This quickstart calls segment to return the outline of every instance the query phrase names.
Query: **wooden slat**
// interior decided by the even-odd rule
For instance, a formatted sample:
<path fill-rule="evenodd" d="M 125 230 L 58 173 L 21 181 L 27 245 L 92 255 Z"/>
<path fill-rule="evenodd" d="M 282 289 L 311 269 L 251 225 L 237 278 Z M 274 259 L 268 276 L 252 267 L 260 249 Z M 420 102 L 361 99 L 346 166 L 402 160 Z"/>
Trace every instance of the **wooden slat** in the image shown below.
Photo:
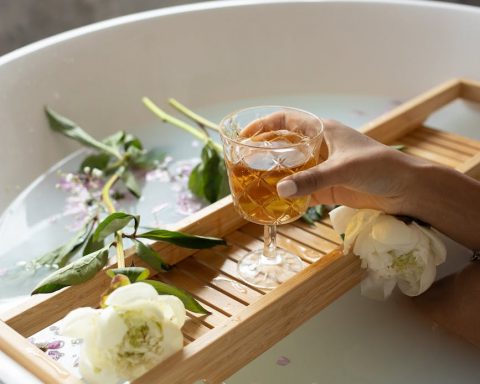
<path fill-rule="evenodd" d="M 460 96 L 464 99 L 480 103 L 480 82 L 465 79 L 461 79 L 461 83 Z"/>
<path fill-rule="evenodd" d="M 425 132 L 419 129 L 412 132 L 409 136 L 419 141 L 452 150 L 470 157 L 473 156 L 480 151 L 480 150 L 472 147 L 468 147 L 460 143 Z"/>
<path fill-rule="evenodd" d="M 202 303 L 202 306 L 210 313 L 206 315 L 191 312 L 187 312 L 189 317 L 194 318 L 203 324 L 210 328 L 223 325 L 230 316 L 218 311 L 214 308 L 205 303 Z"/>
<path fill-rule="evenodd" d="M 371 137 L 383 143 L 388 144 L 403 136 L 417 127 L 434 111 L 450 102 L 459 96 L 461 86 L 459 80 L 455 79 L 447 82 L 403 104 L 399 107 L 362 127 L 361 131 Z"/>
<path fill-rule="evenodd" d="M 291 224 L 293 224 L 303 230 L 311 233 L 321 237 L 333 243 L 339 245 L 343 243 L 339 235 L 330 227 L 321 222 L 316 222 L 312 225 L 306 223 L 303 221 L 299 220 Z"/>
<path fill-rule="evenodd" d="M 225 294 L 247 305 L 258 299 L 258 298 L 262 296 L 258 291 L 253 290 L 244 284 L 232 279 L 216 270 L 208 267 L 205 265 L 198 262 L 193 258 L 188 258 L 177 265 L 179 269 L 197 278 L 207 284 L 221 291 Z"/>
<path fill-rule="evenodd" d="M 43 382 L 51 384 L 81 384 L 83 382 L 74 376 L 67 370 L 31 343 L 21 335 L 5 324 L 4 322 L 0 321 L 0 350 L 10 357 Z"/>
<path fill-rule="evenodd" d="M 466 174 L 469 176 L 478 180 L 480 180 L 480 153 L 479 153 L 466 162 L 459 165 L 456 169 L 461 172 Z"/>
<path fill-rule="evenodd" d="M 234 258 L 239 259 L 249 251 L 244 250 L 235 246 L 231 246 L 228 256 L 219 252 L 210 252 L 205 250 L 197 252 L 193 257 L 196 261 L 209 267 L 221 271 L 226 276 L 247 286 L 251 289 L 261 294 L 264 294 L 270 291 L 253 286 L 243 281 L 243 280 L 238 274 L 237 267 L 238 265 Z"/>
<path fill-rule="evenodd" d="M 437 154 L 455 160 L 462 162 L 468 160 L 471 156 L 458 151 L 441 146 L 429 143 L 420 139 L 408 135 L 401 138 L 401 143 L 409 147 L 413 147 L 417 148 Z"/>
<path fill-rule="evenodd" d="M 464 137 L 451 132 L 443 131 L 439 130 L 429 127 L 425 126 L 421 126 L 415 133 L 421 135 L 426 138 L 430 138 L 434 137 L 443 140 L 444 144 L 450 143 L 454 143 L 458 144 L 466 149 L 472 149 L 476 151 L 480 151 L 480 143 L 479 141 Z"/>
<path fill-rule="evenodd" d="M 460 162 L 451 158 L 447 157 L 425 150 L 419 148 L 406 146 L 402 151 L 407 154 L 417 157 L 442 165 L 454 168 L 458 166 Z"/>
<path fill-rule="evenodd" d="M 333 252 L 305 269 L 230 319 L 224 327 L 215 328 L 206 336 L 200 338 L 148 372 L 131 384 L 163 383 L 176 384 L 190 383 L 203 379 L 210 383 L 219 383 L 274 344 L 281 338 L 287 335 L 297 327 L 359 282 L 363 275 L 359 259 L 353 256 L 344 256 L 339 252 Z M 265 323 L 265 327 L 258 326 Z"/>
<path fill-rule="evenodd" d="M 327 252 L 321 252 L 309 247 L 281 234 L 282 233 L 277 233 L 277 246 L 283 249 L 300 257 L 308 263 L 315 261 L 322 257 Z M 252 224 L 248 224 L 240 229 L 240 231 L 258 239 L 261 240 L 263 235 L 263 229 L 257 225 Z"/>
<path fill-rule="evenodd" d="M 184 290 L 188 291 L 200 301 L 206 303 L 218 311 L 227 315 L 233 315 L 245 308 L 244 304 L 207 285 L 204 285 L 202 281 L 188 275 L 178 270 L 174 269 L 167 274 L 162 275 L 162 280 Z"/>
<path fill-rule="evenodd" d="M 196 321 L 192 318 L 187 317 L 187 318 L 184 325 L 182 329 L 183 334 L 192 340 L 194 340 L 200 337 L 210 331 L 210 328 L 207 327 L 200 322 Z"/>
<path fill-rule="evenodd" d="M 293 239 L 314 249 L 323 252 L 330 252 L 337 248 L 337 245 L 325 239 L 319 237 L 311 233 L 305 231 L 293 225 L 285 225 L 278 228 L 278 232 Z"/>
<path fill-rule="evenodd" d="M 264 248 L 263 247 L 263 242 L 254 237 L 248 235 L 240 231 L 235 231 L 224 237 L 228 242 L 239 246 L 250 251 Z M 229 257 L 231 256 L 229 251 Z"/>

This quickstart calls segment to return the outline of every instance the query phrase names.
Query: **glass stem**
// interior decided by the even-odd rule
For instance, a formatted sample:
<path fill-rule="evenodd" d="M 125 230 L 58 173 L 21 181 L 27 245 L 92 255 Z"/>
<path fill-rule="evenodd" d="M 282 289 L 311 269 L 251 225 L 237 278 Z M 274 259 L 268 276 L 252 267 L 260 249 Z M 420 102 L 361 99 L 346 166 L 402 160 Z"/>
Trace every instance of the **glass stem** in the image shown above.
<path fill-rule="evenodd" d="M 281 263 L 281 257 L 277 255 L 276 250 L 276 225 L 264 225 L 264 246 L 262 258 L 261 263 L 264 264 L 275 265 Z"/>

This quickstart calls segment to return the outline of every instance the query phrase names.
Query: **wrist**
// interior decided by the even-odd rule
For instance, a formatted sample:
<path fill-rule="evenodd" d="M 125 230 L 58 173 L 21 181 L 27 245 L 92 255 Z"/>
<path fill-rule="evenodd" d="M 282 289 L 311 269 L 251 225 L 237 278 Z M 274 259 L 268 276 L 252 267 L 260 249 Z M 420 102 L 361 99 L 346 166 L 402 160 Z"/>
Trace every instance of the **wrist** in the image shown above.
<path fill-rule="evenodd" d="M 406 171 L 408 173 L 406 187 L 406 192 L 404 196 L 401 213 L 421 220 L 431 224 L 435 220 L 432 214 L 434 214 L 440 210 L 443 198 L 436 187 L 438 179 L 447 170 L 443 167 L 426 161 L 419 161 L 418 159 L 408 156 Z"/>

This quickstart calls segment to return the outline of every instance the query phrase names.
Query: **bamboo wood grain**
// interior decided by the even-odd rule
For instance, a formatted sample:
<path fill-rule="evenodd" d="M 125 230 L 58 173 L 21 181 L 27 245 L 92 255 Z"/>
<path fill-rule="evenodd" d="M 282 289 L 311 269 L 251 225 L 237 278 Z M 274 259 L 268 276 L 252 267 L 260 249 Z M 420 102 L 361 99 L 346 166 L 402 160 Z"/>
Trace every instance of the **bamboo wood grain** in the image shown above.
<path fill-rule="evenodd" d="M 461 87 L 461 82 L 457 79 L 447 81 L 447 82 L 414 98 L 362 127 L 361 131 L 365 134 L 383 143 L 388 144 L 403 136 L 417 127 L 434 111 L 450 102 L 459 96 Z"/>
<path fill-rule="evenodd" d="M 202 303 L 202 306 L 210 313 L 206 315 L 191 312 L 187 312 L 188 316 L 194 318 L 203 324 L 210 328 L 214 328 L 214 327 L 222 325 L 229 316 L 225 314 L 218 311 L 214 308 L 205 303 Z"/>
<path fill-rule="evenodd" d="M 188 317 L 190 318 L 187 318 L 183 327 L 182 328 L 182 333 L 191 340 L 194 340 L 200 337 L 210 331 L 211 328 L 206 327 L 205 325 L 198 321 L 197 321 L 193 318 Z"/>
<path fill-rule="evenodd" d="M 202 337 L 189 345 L 182 351 L 155 367 L 140 378 L 134 381 L 133 384 L 150 384 L 154 382 L 174 384 L 183 384 L 205 379 L 210 383 L 219 383 L 274 344 L 319 311 L 359 282 L 363 274 L 358 258 L 351 256 L 343 256 L 339 251 L 331 253 L 302 271 L 298 274 L 233 317 L 222 327 L 212 330 L 207 337 Z"/>
<path fill-rule="evenodd" d="M 305 262 L 309 264 L 323 256 L 323 254 L 335 248 L 336 247 L 331 247 L 326 251 L 322 252 L 318 252 L 319 247 L 313 249 L 304 245 L 306 243 L 297 241 L 293 242 L 292 239 L 284 235 L 283 230 L 289 225 L 282 225 L 277 228 L 277 246 L 297 255 Z M 228 240 L 240 246 L 249 251 L 254 251 L 263 247 L 263 238 L 258 231 L 263 231 L 262 227 L 257 225 L 257 229 L 250 227 L 250 230 L 244 230 L 242 229 L 227 236 Z M 318 238 L 319 242 L 324 241 L 320 238 Z M 305 237 L 309 235 L 305 233 Z"/>
<path fill-rule="evenodd" d="M 480 103 L 480 82 L 471 80 L 463 79 L 461 79 L 461 83 L 460 96 L 464 99 Z"/>
<path fill-rule="evenodd" d="M 0 350 L 10 357 L 43 382 L 51 384 L 81 384 L 83 382 L 74 376 L 68 371 L 26 339 L 0 320 Z"/>
<path fill-rule="evenodd" d="M 427 151 L 452 159 L 462 162 L 468 160 L 471 156 L 458 151 L 434 144 L 428 142 L 408 135 L 409 136 L 401 137 L 401 143 L 409 147 L 413 147 L 421 149 Z"/>
<path fill-rule="evenodd" d="M 460 161 L 426 150 L 416 147 L 407 146 L 401 151 L 407 154 L 411 155 L 442 165 L 455 168 L 460 164 Z"/>
<path fill-rule="evenodd" d="M 474 155 L 480 151 L 480 143 L 472 139 L 466 140 L 465 138 L 450 132 L 440 131 L 425 127 L 421 127 L 411 133 L 410 135 L 424 142 L 430 143 L 454 150 L 470 156 Z M 462 142 L 464 139 L 467 143 Z"/>
<path fill-rule="evenodd" d="M 225 236 L 228 242 L 239 246 L 249 251 L 260 249 L 263 247 L 263 242 L 256 238 L 246 234 L 240 231 L 236 231 Z"/>
<path fill-rule="evenodd" d="M 308 224 L 301 220 L 297 220 L 297 221 L 291 224 L 305 231 L 309 232 L 313 234 L 321 237 L 333 243 L 339 245 L 343 243 L 339 235 L 330 227 L 320 222 L 316 222 L 312 225 Z"/>
<path fill-rule="evenodd" d="M 213 269 L 219 270 L 226 276 L 243 284 L 247 286 L 251 289 L 261 294 L 265 294 L 265 292 L 269 292 L 269 290 L 265 290 L 251 285 L 245 282 L 238 276 L 237 267 L 237 263 L 230 258 L 225 254 L 214 252 L 200 251 L 194 255 L 193 258 L 200 263 L 208 266 Z M 246 251 L 240 248 L 236 248 L 232 246 L 230 249 L 231 251 L 230 256 L 233 252 L 237 252 L 238 258 L 246 253 Z"/>
<path fill-rule="evenodd" d="M 327 253 L 332 251 L 338 247 L 338 245 L 329 241 L 325 239 L 303 230 L 293 225 L 287 225 L 278 227 L 278 232 L 295 240 L 312 248 L 316 250 L 325 252 Z"/>
<path fill-rule="evenodd" d="M 179 269 L 193 276 L 197 277 L 205 283 L 219 290 L 223 293 L 241 302 L 246 305 L 250 304 L 262 296 L 258 291 L 253 290 L 241 282 L 234 280 L 216 270 L 198 262 L 193 257 L 183 260 L 178 266 Z"/>
<path fill-rule="evenodd" d="M 217 290 L 210 286 L 203 284 L 203 282 L 197 278 L 188 275 L 179 270 L 174 269 L 164 276 L 162 274 L 162 280 L 177 287 L 188 291 L 200 301 L 209 305 L 214 308 L 219 312 L 224 313 L 228 316 L 235 314 L 245 308 L 245 304 Z"/>
<path fill-rule="evenodd" d="M 280 248 L 299 256 L 308 263 L 311 263 L 315 261 L 324 256 L 325 252 L 318 251 L 281 234 L 277 232 L 277 246 Z M 261 240 L 263 239 L 263 229 L 257 225 L 252 225 L 248 224 L 240 229 L 240 231 L 258 239 Z"/>
<path fill-rule="evenodd" d="M 457 170 L 468 175 L 469 176 L 478 180 L 480 180 L 480 153 L 479 153 L 466 162 L 457 166 Z"/>

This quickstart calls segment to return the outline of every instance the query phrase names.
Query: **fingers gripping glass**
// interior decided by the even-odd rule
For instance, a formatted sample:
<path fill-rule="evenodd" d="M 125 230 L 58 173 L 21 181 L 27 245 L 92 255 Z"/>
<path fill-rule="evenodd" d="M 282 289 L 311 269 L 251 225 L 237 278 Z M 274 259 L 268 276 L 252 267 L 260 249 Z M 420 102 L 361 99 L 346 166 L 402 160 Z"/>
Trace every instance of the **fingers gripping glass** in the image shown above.
<path fill-rule="evenodd" d="M 303 215 L 308 207 L 309 196 L 290 198 L 279 198 L 276 189 L 277 183 L 285 177 L 312 167 L 318 163 L 320 147 L 323 137 L 323 125 L 320 119 L 310 113 L 293 108 L 269 106 L 245 109 L 231 114 L 224 118 L 220 124 L 220 129 L 224 150 L 224 154 L 234 206 L 241 216 L 247 220 L 264 226 L 264 248 L 247 254 L 238 262 L 238 270 L 241 277 L 252 285 L 263 288 L 274 288 L 303 268 L 303 263 L 299 257 L 276 247 L 276 226 L 294 221 Z"/>

